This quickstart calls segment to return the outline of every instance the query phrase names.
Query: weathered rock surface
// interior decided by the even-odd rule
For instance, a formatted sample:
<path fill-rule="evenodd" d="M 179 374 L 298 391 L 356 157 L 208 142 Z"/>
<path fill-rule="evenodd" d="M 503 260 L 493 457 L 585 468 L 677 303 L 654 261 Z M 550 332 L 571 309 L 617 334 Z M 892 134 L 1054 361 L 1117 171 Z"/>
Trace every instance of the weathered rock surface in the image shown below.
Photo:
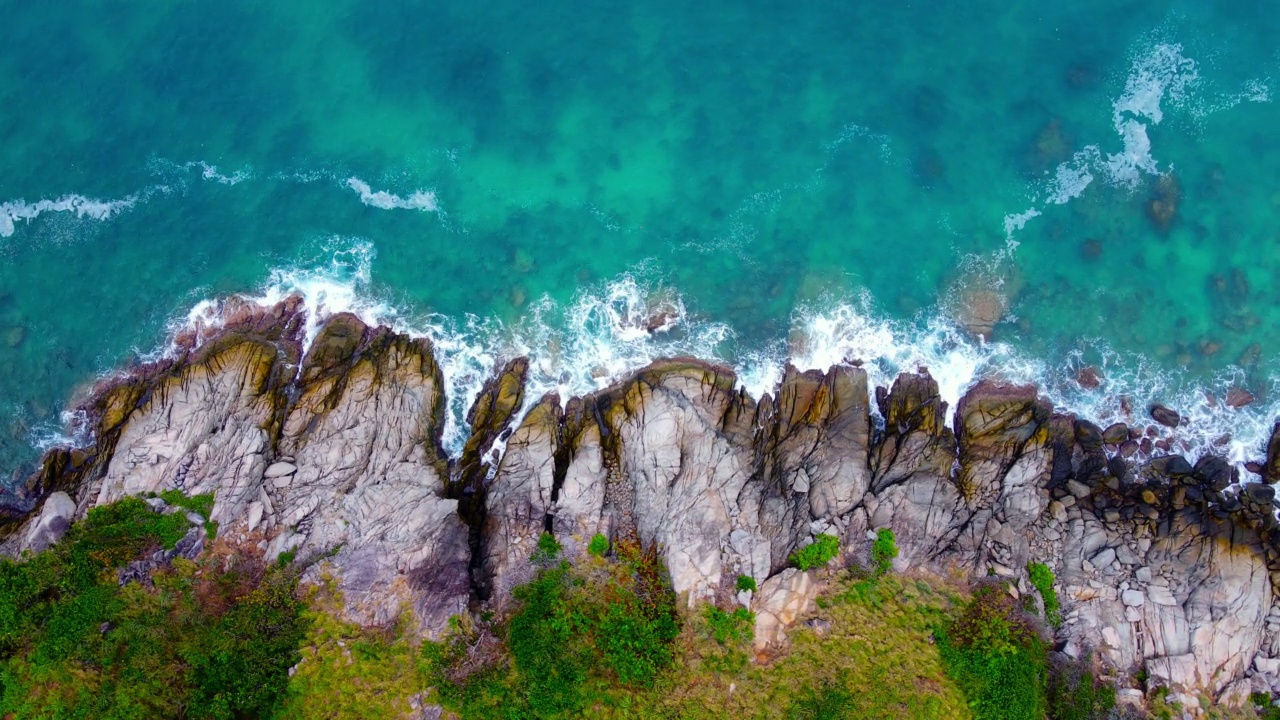
<path fill-rule="evenodd" d="M 408 606 L 424 633 L 433 634 L 444 628 L 450 615 L 465 610 L 470 595 L 468 533 L 457 512 L 457 501 L 443 496 L 449 468 L 438 443 L 443 420 L 442 380 L 428 344 L 367 326 L 346 314 L 330 319 L 299 363 L 301 320 L 297 306 L 290 301 L 254 312 L 238 305 L 225 330 L 176 358 L 148 367 L 99 389 L 88 406 L 97 441 L 78 464 L 65 450 L 50 453 L 41 471 L 23 486 L 34 494 L 47 487 L 62 487 L 74 495 L 78 512 L 131 495 L 177 489 L 191 495 L 213 493 L 216 500 L 211 517 L 231 536 L 263 544 L 270 558 L 290 549 L 303 562 L 322 560 L 307 571 L 313 580 L 330 571 L 343 594 L 350 618 L 366 624 L 388 624 Z M 23 545 L 42 542 L 65 512 L 64 494 L 55 492 L 46 497 Z M 56 475 L 59 467 L 68 467 L 71 480 Z"/>
<path fill-rule="evenodd" d="M 822 372 L 786 371 L 774 397 L 749 398 L 729 370 L 690 359 L 662 360 L 599 392 L 577 398 L 525 398 L 526 362 L 514 359 L 488 384 L 471 411 L 472 435 L 461 457 L 450 461 L 439 447 L 444 411 L 443 381 L 429 345 L 341 315 L 327 320 L 302 357 L 302 309 L 291 300 L 271 309 L 232 307 L 225 328 L 188 337 L 183 354 L 100 386 L 84 406 L 95 430 L 93 447 L 50 451 L 39 470 L 0 498 L 0 550 L 14 554 L 47 546 L 91 506 L 129 495 L 175 488 L 217 496 L 213 514 L 226 535 L 275 555 L 290 550 L 313 582 L 332 571 L 354 621 L 386 625 L 407 607 L 423 633 L 432 636 L 475 601 L 500 607 L 533 571 L 528 559 L 541 532 L 552 531 L 570 556 L 580 554 L 595 533 L 660 546 L 675 589 L 689 600 L 729 601 L 737 574 L 753 576 L 760 590 L 740 597 L 757 612 L 759 644 L 783 643 L 785 627 L 809 612 L 824 572 L 788 569 L 788 555 L 820 533 L 841 536 L 845 562 L 864 558 L 874 529 L 892 528 L 900 550 L 898 569 L 1008 577 L 1027 590 L 1026 563 L 1046 562 L 1057 576 L 1065 620 L 1056 640 L 1068 656 L 1091 652 L 1125 673 L 1142 669 L 1177 693 L 1207 693 L 1227 702 L 1249 687 L 1280 685 L 1280 606 L 1272 586 L 1280 564 L 1274 489 L 1262 483 L 1240 487 L 1237 469 L 1221 458 L 1149 457 L 1123 424 L 1106 428 L 1056 413 L 1035 389 L 982 381 L 960 398 L 953 419 L 928 373 L 902 375 L 871 404 L 864 371 L 849 365 Z M 1280 478 L 1279 428 L 1258 468 L 1269 482 Z M 1151 413 L 1167 425 L 1182 419 L 1168 408 Z"/>

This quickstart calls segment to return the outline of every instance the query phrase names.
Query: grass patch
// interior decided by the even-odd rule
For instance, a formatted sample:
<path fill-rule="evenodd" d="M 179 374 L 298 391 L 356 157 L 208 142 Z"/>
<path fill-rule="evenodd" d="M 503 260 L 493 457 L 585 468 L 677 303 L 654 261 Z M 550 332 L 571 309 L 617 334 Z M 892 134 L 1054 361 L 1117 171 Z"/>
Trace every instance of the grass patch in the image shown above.
<path fill-rule="evenodd" d="M 836 580 L 824 596 L 826 608 L 819 610 L 813 620 L 830 626 L 821 634 L 800 624 L 789 631 L 792 646 L 786 654 L 769 662 L 734 665 L 723 661 L 727 651 L 718 644 L 700 617 L 687 624 L 680 641 L 683 647 L 680 663 L 645 700 L 637 717 L 682 718 L 794 718 L 798 720 L 874 719 L 933 720 L 972 718 L 960 688 L 947 675 L 937 648 L 930 640 L 933 627 L 947 620 L 953 603 L 926 581 L 910 581 L 892 575 L 877 579 L 849 576 Z"/>
<path fill-rule="evenodd" d="M 341 620 L 342 596 L 327 582 L 309 590 L 304 618 L 309 628 L 302 645 L 301 660 L 274 717 L 280 720 L 320 720 L 408 717 L 411 713 L 413 698 L 429 686 L 428 668 L 409 627 L 403 623 L 387 630 L 369 630 Z"/>

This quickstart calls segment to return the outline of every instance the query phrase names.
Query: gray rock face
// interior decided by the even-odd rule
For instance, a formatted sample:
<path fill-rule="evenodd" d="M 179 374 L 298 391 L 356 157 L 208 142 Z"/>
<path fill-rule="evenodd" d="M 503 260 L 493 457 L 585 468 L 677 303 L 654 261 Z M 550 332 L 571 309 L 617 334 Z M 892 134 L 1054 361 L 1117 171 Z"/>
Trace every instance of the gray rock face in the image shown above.
<path fill-rule="evenodd" d="M 286 303 L 274 308 L 237 309 L 238 315 L 225 332 L 179 359 L 148 368 L 102 392 L 93 402 L 99 441 L 87 469 L 75 468 L 83 480 L 75 490 L 79 512 L 129 495 L 179 489 L 190 495 L 215 494 L 211 519 L 220 522 L 223 538 L 264 546 L 270 558 L 291 549 L 304 561 L 324 559 L 307 572 L 314 581 L 329 571 L 342 591 L 350 618 L 365 624 L 389 624 L 408 606 L 425 635 L 439 633 L 451 615 L 463 611 L 470 597 L 468 531 L 457 514 L 457 501 L 443 497 L 449 469 L 438 444 L 443 414 L 442 380 L 428 344 L 367 327 L 353 316 L 337 316 L 329 321 L 298 364 L 298 310 Z M 53 493 L 25 536 L 33 548 L 46 541 L 67 513 L 67 494 Z"/>
<path fill-rule="evenodd" d="M 31 524 L 19 548 L 19 552 L 29 551 L 37 554 L 58 542 L 65 534 L 74 518 L 76 511 L 76 504 L 67 493 L 59 491 L 51 494 L 46 498 L 39 515 Z"/>
<path fill-rule="evenodd" d="M 439 448 L 444 406 L 441 375 L 428 345 L 341 315 L 330 319 L 300 358 L 300 308 L 288 304 L 255 311 L 239 306 L 227 329 L 177 358 L 101 387 L 87 405 L 98 433 L 93 448 L 51 451 L 40 471 L 11 496 L 0 497 L 0 551 L 44 548 L 89 507 L 128 495 L 174 488 L 217 496 L 212 518 L 223 526 L 220 540 L 257 544 L 271 557 L 293 550 L 312 581 L 332 571 L 354 621 L 385 625 L 408 607 L 423 634 L 435 635 L 474 598 L 499 608 L 533 571 L 528 559 L 540 534 L 550 529 L 570 556 L 581 554 L 595 533 L 659 546 L 676 590 L 689 600 L 731 601 L 736 575 L 755 577 L 760 590 L 737 598 L 757 610 L 761 643 L 784 642 L 786 626 L 807 612 L 822 576 L 787 568 L 789 555 L 821 532 L 841 536 L 845 562 L 864 557 L 875 529 L 892 528 L 900 550 L 898 569 L 1008 577 L 1026 590 L 1026 563 L 1043 561 L 1056 575 L 1065 621 L 1057 633 L 1068 655 L 1089 651 L 1123 671 L 1143 669 L 1178 693 L 1207 693 L 1229 702 L 1253 685 L 1271 686 L 1280 657 L 1280 617 L 1271 568 L 1279 566 L 1274 490 L 1261 484 L 1238 490 L 1236 470 L 1220 458 L 1202 458 L 1194 465 L 1175 455 L 1141 462 L 1123 425 L 1105 429 L 1054 412 L 1033 388 L 981 382 L 960 399 L 952 422 L 928 374 L 905 374 L 875 393 L 874 416 L 861 368 L 841 366 L 824 373 L 787 370 L 775 396 L 748 398 L 729 370 L 688 359 L 663 360 L 602 391 L 581 398 L 525 400 L 525 361 L 513 360 L 488 385 L 469 416 L 474 430 L 463 456 L 451 462 Z M 1269 478 L 1280 472 L 1280 440 L 1273 439 L 1266 460 L 1255 465 Z"/>

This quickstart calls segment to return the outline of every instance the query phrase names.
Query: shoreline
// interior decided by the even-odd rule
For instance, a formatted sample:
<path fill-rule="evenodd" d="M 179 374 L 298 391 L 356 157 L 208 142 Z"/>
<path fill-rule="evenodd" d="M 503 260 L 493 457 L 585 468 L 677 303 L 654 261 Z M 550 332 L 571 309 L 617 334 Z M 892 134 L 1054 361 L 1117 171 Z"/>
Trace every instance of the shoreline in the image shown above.
<path fill-rule="evenodd" d="M 209 518 L 228 541 L 332 575 L 347 597 L 346 619 L 367 626 L 383 626 L 409 606 L 418 633 L 437 638 L 452 615 L 506 604 L 532 571 L 528 548 L 550 531 L 570 557 L 585 553 L 588 538 L 634 539 L 663 549 L 674 591 L 691 604 L 726 594 L 726 579 L 746 574 L 790 599 L 791 554 L 821 535 L 836 535 L 850 560 L 867 551 L 875 530 L 891 528 L 898 540 L 900 568 L 1022 581 L 1022 567 L 1044 562 L 1061 579 L 1068 620 L 1056 633 L 1062 651 L 1075 658 L 1093 650 L 1119 670 L 1141 662 L 1168 686 L 1221 698 L 1238 696 L 1255 653 L 1270 653 L 1271 566 L 1280 567 L 1280 528 L 1273 482 L 1280 480 L 1280 424 L 1255 468 L 1268 482 L 1242 482 L 1242 471 L 1220 456 L 1139 458 L 1135 434 L 1058 412 L 1035 386 L 980 380 L 951 408 L 929 373 L 902 373 L 887 387 L 872 383 L 867 369 L 848 363 L 824 371 L 787 368 L 775 392 L 755 399 L 731 369 L 693 358 L 660 359 L 585 396 L 536 392 L 528 359 L 512 359 L 486 381 L 467 411 L 468 439 L 460 454 L 444 447 L 449 385 L 433 344 L 343 313 L 327 317 L 309 343 L 305 304 L 292 296 L 268 308 L 235 301 L 218 329 L 179 340 L 181 352 L 100 383 L 81 409 L 94 432 L 90 447 L 52 449 L 20 487 L 0 494 L 0 552 L 15 556 L 94 507 L 134 495 L 171 490 L 215 497 Z M 785 642 L 786 619 L 760 611 L 756 636 L 764 643 Z M 1194 646 L 1188 638 L 1205 633 L 1231 641 Z M 1151 618 L 1131 611 L 1142 599 L 1150 596 Z"/>
<path fill-rule="evenodd" d="M 899 375 L 923 369 L 938 379 L 950 422 L 956 406 L 965 393 L 984 380 L 1032 386 L 1054 405 L 1054 411 L 1098 425 L 1100 430 L 1125 425 L 1138 449 L 1124 448 L 1125 459 L 1150 460 L 1163 455 L 1179 455 L 1193 463 L 1203 455 L 1221 455 L 1240 468 L 1244 480 L 1259 479 L 1257 464 L 1264 453 L 1272 424 L 1280 415 L 1280 402 L 1270 404 L 1232 382 L 1222 382 L 1218 393 L 1202 387 L 1136 402 L 1129 394 L 1105 391 L 1113 382 L 1102 368 L 1085 364 L 1050 386 L 1035 377 L 1045 371 L 1010 352 L 1004 345 L 990 357 L 955 361 L 959 368 L 944 367 L 942 376 L 927 362 L 902 361 L 902 340 L 888 337 L 883 327 L 872 328 L 871 337 L 899 356 L 892 361 L 876 355 L 865 339 L 846 349 L 831 326 L 842 320 L 855 327 L 868 322 L 866 317 L 823 318 L 807 336 L 793 331 L 785 357 L 766 356 L 736 363 L 707 354 L 685 352 L 678 342 L 670 354 L 651 354 L 670 331 L 687 332 L 693 321 L 678 294 L 649 296 L 628 277 L 622 287 L 610 286 L 612 293 L 627 298 L 627 310 L 611 318 L 610 337 L 622 336 L 642 347 L 638 357 L 623 357 L 611 367 L 601 364 L 589 369 L 588 387 L 561 365 L 558 379 L 551 377 L 556 368 L 523 337 L 514 342 L 525 354 L 511 354 L 510 348 L 482 346 L 484 338 L 469 337 L 443 324 L 416 327 L 382 302 L 362 297 L 354 286 L 335 292 L 332 282 L 322 281 L 319 287 L 275 284 L 261 295 L 234 294 L 197 303 L 181 319 L 170 322 L 165 342 L 132 365 L 119 367 L 73 390 L 59 430 L 32 444 L 40 451 L 39 467 L 49 450 L 81 450 L 93 444 L 93 406 L 116 384 L 127 384 L 166 370 L 195 356 L 228 331 L 249 331 L 288 314 L 288 328 L 274 330 L 272 339 L 299 364 L 325 321 L 349 313 L 377 330 L 428 340 L 445 374 L 447 408 L 443 444 L 450 461 L 459 461 L 471 432 L 465 416 L 485 387 L 510 362 L 522 358 L 532 367 L 525 380 L 531 390 L 518 414 L 521 418 L 547 393 L 566 399 L 617 386 L 651 365 L 673 358 L 694 359 L 734 376 L 736 386 L 758 401 L 775 394 L 788 369 L 825 372 L 839 366 L 865 368 L 869 395 L 889 386 Z M 951 344 L 953 353 L 989 347 L 985 340 L 965 346 L 957 328 L 924 339 L 924 344 Z M 1155 406 L 1171 410 L 1181 419 L 1176 425 L 1158 422 L 1150 413 Z M 1002 355 L 1011 359 L 1010 367 L 989 367 Z M 919 354 L 946 362 L 954 359 L 923 350 Z M 11 482 L 21 480 L 22 467 L 11 468 Z M 873 405 L 872 422 L 885 421 Z M 546 344 L 554 350 L 560 345 L 553 339 Z M 1108 449 L 1120 452 L 1123 441 Z M 1180 402 L 1199 397 L 1188 407 Z"/>

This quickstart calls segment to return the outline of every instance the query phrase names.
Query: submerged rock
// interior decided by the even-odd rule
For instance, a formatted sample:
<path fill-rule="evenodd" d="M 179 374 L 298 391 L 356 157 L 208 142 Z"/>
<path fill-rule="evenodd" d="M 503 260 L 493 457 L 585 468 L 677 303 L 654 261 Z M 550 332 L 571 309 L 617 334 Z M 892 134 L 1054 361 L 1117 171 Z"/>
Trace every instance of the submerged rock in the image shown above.
<path fill-rule="evenodd" d="M 26 337 L 27 332 L 24 326 L 18 325 L 7 329 L 3 334 L 5 344 L 12 349 L 17 348 L 22 345 Z"/>

